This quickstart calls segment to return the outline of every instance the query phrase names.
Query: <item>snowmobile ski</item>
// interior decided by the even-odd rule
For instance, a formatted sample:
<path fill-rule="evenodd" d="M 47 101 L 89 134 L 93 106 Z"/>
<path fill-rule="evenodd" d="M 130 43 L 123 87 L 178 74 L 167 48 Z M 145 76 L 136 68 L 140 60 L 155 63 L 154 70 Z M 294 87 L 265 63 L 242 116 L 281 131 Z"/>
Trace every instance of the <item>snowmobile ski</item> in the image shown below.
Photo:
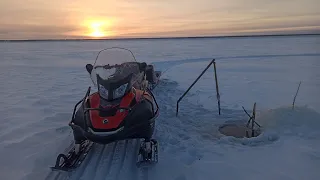
<path fill-rule="evenodd" d="M 148 166 L 154 164 L 156 164 L 158 161 L 158 142 L 154 139 L 149 140 L 151 141 L 145 141 L 145 140 L 141 142 L 138 155 L 137 161 L 136 165 L 138 166 L 136 167 L 143 167 Z"/>
<path fill-rule="evenodd" d="M 75 146 L 69 150 L 68 154 L 67 155 L 63 154 L 59 154 L 56 160 L 56 163 L 54 167 L 52 167 L 50 168 L 54 171 L 71 171 L 75 169 L 81 165 L 85 158 L 88 154 L 94 143 L 88 140 L 84 141 L 80 144 L 79 152 L 77 154 L 76 152 L 76 148 Z M 62 163 L 61 160 L 61 159 L 63 159 Z"/>

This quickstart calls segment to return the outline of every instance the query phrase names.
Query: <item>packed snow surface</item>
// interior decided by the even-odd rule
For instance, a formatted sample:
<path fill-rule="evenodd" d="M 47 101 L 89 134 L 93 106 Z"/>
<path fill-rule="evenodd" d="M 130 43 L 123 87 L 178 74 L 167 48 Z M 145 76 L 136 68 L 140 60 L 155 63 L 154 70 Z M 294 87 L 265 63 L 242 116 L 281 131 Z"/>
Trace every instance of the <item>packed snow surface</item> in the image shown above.
<path fill-rule="evenodd" d="M 110 179 L 129 180 L 141 179 L 160 180 L 230 179 L 245 180 L 251 179 L 268 180 L 272 179 L 287 180 L 320 180 L 320 36 L 293 36 L 288 37 L 222 38 L 188 39 L 133 40 L 126 40 L 58 42 L 30 42 L 0 43 L 0 83 L 1 112 L 0 125 L 0 180 L 70 179 L 75 180 L 106 180 Z M 138 140 L 121 141 L 105 145 L 95 145 L 79 169 L 70 173 L 51 172 L 50 167 L 54 165 L 57 154 L 69 146 L 72 139 L 71 129 L 68 125 L 74 105 L 84 96 L 88 86 L 93 86 L 85 67 L 86 63 L 93 63 L 98 51 L 110 47 L 121 47 L 130 49 L 135 55 L 137 60 L 155 64 L 156 69 L 164 72 L 160 82 L 154 92 L 160 107 L 160 115 L 156 122 L 156 130 L 154 136 L 159 142 L 159 163 L 151 168 L 137 168 L 135 164 L 138 144 Z M 249 120 L 242 108 L 243 105 L 250 114 L 255 101 L 257 105 L 257 120 L 263 127 L 263 133 L 256 138 L 244 139 L 223 136 L 218 130 L 219 126 L 229 122 L 241 123 Z M 216 62 L 219 87 L 221 98 L 221 116 L 218 112 L 213 67 L 208 70 L 180 103 L 179 116 L 175 117 L 176 109 L 176 102 L 214 57 Z M 291 105 L 300 81 L 302 82 L 296 101 L 295 110 Z"/>

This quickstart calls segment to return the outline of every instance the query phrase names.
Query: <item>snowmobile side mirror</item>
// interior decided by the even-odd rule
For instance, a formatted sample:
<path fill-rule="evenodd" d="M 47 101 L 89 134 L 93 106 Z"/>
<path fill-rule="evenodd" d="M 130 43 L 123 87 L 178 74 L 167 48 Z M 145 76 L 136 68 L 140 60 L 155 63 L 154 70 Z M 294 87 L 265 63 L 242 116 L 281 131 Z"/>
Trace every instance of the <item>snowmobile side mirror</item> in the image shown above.
<path fill-rule="evenodd" d="M 144 61 L 143 63 L 139 63 L 139 67 L 140 71 L 141 72 L 146 70 L 147 65 Z"/>
<path fill-rule="evenodd" d="M 86 70 L 87 70 L 90 75 L 93 69 L 93 65 L 91 64 L 87 64 L 86 66 Z"/>

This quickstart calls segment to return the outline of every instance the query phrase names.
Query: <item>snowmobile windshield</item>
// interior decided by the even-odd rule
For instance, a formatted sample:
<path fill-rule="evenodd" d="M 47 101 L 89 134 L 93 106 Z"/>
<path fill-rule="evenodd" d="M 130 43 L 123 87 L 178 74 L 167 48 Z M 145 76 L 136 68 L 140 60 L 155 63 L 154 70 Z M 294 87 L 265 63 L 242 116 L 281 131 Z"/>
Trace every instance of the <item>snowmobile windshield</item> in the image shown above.
<path fill-rule="evenodd" d="M 93 66 L 93 69 L 91 73 L 91 78 L 95 86 L 98 87 L 100 96 L 108 101 L 111 101 L 115 99 L 120 98 L 130 89 L 135 82 L 140 73 L 140 67 L 138 62 L 136 62 L 135 58 L 131 51 L 126 49 L 120 48 L 108 48 L 110 49 L 105 49 L 99 52 L 95 62 Z"/>

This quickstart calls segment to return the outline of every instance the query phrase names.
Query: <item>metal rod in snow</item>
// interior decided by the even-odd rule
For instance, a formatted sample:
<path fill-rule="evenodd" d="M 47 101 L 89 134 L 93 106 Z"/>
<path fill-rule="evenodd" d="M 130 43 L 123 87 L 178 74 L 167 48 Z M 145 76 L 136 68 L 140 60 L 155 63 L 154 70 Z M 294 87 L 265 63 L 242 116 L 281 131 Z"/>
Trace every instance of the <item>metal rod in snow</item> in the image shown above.
<path fill-rule="evenodd" d="M 294 109 L 295 101 L 298 94 L 301 83 L 301 81 L 300 81 L 297 91 L 294 97 L 294 99 L 292 105 L 292 109 Z"/>
<path fill-rule="evenodd" d="M 220 101 L 220 97 L 218 83 L 217 76 L 216 65 L 215 60 L 213 63 L 214 67 L 215 79 L 216 86 L 216 90 L 217 96 L 216 94 L 218 102 L 219 116 L 221 114 Z"/>
<path fill-rule="evenodd" d="M 252 127 L 251 125 L 252 133 L 252 137 L 254 137 L 254 126 L 255 122 L 256 110 L 256 103 L 254 103 L 253 111 L 252 118 Z"/>
<path fill-rule="evenodd" d="M 244 111 L 247 115 L 249 118 L 249 120 L 247 122 L 246 127 L 249 127 L 250 123 L 250 122 L 254 117 L 255 119 L 255 108 L 256 104 L 255 102 L 254 107 L 253 111 L 254 111 L 252 116 L 250 115 L 249 114 L 243 106 L 242 107 Z M 258 126 L 261 127 L 261 125 L 259 125 L 256 121 L 252 121 Z"/>
<path fill-rule="evenodd" d="M 192 84 L 186 91 L 178 100 L 176 106 L 176 116 L 178 116 L 179 103 L 183 98 L 196 83 L 202 76 L 207 70 L 210 66 L 213 62 L 214 64 L 215 59 L 213 59 L 202 72 L 196 79 Z"/>

